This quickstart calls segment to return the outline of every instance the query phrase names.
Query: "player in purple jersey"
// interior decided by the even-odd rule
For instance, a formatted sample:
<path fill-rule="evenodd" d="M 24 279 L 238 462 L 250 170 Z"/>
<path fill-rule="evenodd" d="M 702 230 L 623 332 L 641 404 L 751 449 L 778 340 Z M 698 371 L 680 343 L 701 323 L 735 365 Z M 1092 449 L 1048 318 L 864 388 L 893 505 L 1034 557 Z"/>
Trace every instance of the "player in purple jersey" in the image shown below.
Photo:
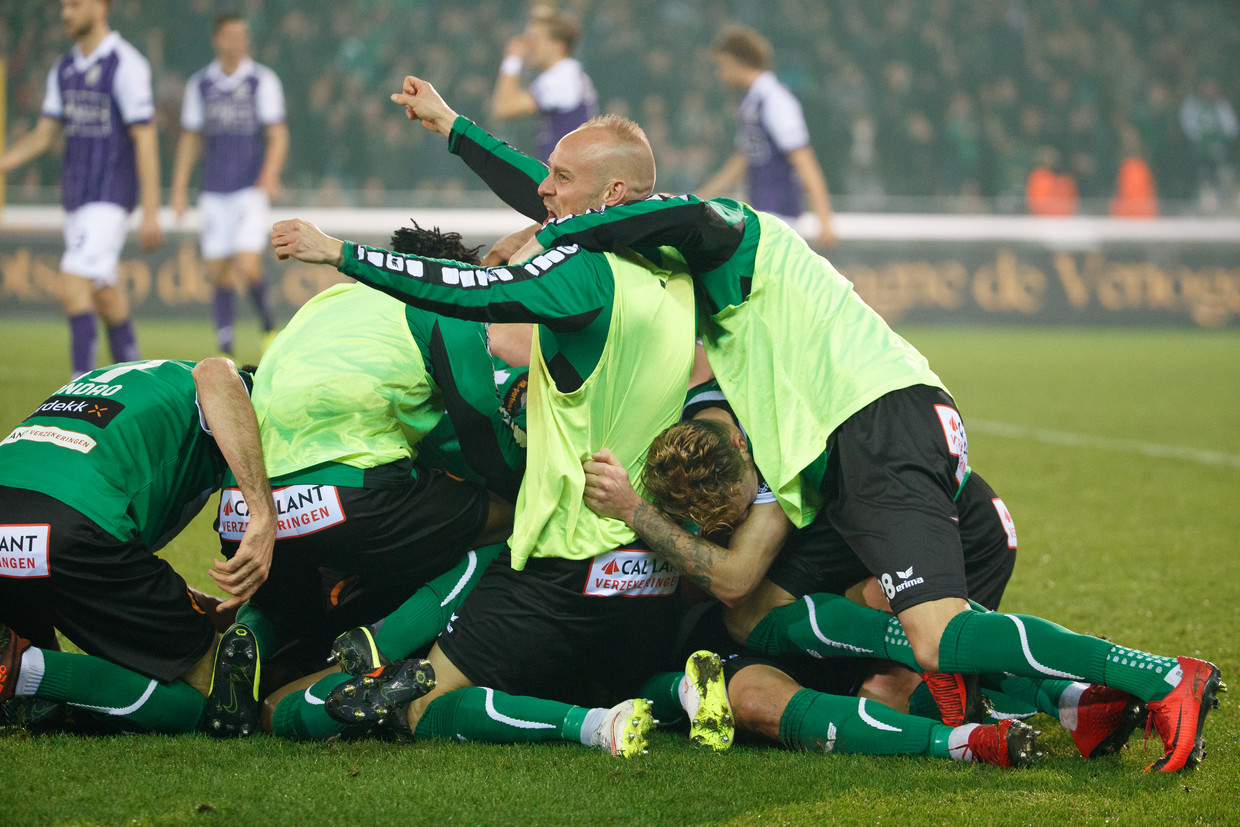
<path fill-rule="evenodd" d="M 837 240 L 832 224 L 832 210 L 826 180 L 811 144 L 801 105 L 789 90 L 779 82 L 771 68 L 771 45 L 759 32 L 743 26 L 729 26 L 721 31 L 714 43 L 714 58 L 717 76 L 726 85 L 746 92 L 739 108 L 735 151 L 719 172 L 697 191 L 703 199 L 725 194 L 746 177 L 748 189 L 747 202 L 756 209 L 775 214 L 795 225 L 802 211 L 802 190 L 818 220 L 816 243 L 822 246 L 833 246 Z"/>
<path fill-rule="evenodd" d="M 275 325 L 262 270 L 262 256 L 270 227 L 269 200 L 278 188 L 289 142 L 282 85 L 272 70 L 251 60 L 248 24 L 236 14 L 222 14 L 213 23 L 212 44 L 217 59 L 189 78 L 182 110 L 182 133 L 178 142 L 172 186 L 172 207 L 182 217 L 188 205 L 188 187 L 195 164 L 203 153 L 202 191 L 199 204 L 202 223 L 201 250 L 215 285 L 213 314 L 220 350 L 232 353 L 236 289 L 246 287 L 258 311 L 263 332 L 270 338 Z"/>
<path fill-rule="evenodd" d="M 34 128 L 0 156 L 0 176 L 45 153 L 64 134 L 65 153 L 62 171 L 62 202 L 66 212 L 64 235 L 67 248 L 61 260 L 61 299 L 70 324 L 72 371 L 75 377 L 95 368 L 97 338 L 96 313 L 104 318 L 115 363 L 140 359 L 125 286 L 118 280 L 118 261 L 125 237 L 128 214 L 140 200 L 143 213 L 137 236 L 145 250 L 157 246 L 163 238 L 157 219 L 160 196 L 158 151 L 149 63 L 136 49 L 108 27 L 107 16 L 111 0 L 61 0 L 62 19 L 76 46 L 59 60 L 49 73 L 41 117 Z"/>
<path fill-rule="evenodd" d="M 536 6 L 531 12 L 525 33 L 511 39 L 506 48 L 492 102 L 492 116 L 501 121 L 536 114 L 540 116 L 537 157 L 545 161 L 560 138 L 598 114 L 597 95 L 591 80 L 571 53 L 580 33 L 580 24 L 573 15 L 544 6 Z M 526 89 L 520 86 L 520 74 L 526 60 L 540 72 Z"/>

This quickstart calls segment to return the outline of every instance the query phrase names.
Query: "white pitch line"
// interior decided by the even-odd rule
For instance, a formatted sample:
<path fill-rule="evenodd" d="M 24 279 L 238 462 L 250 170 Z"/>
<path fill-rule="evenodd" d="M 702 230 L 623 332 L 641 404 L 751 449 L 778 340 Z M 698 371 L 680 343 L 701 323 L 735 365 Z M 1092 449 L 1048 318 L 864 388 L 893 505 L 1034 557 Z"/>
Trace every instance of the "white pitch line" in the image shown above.
<path fill-rule="evenodd" d="M 1064 445 L 1125 453 L 1133 453 L 1154 457 L 1187 460 L 1205 464 L 1240 468 L 1240 456 L 1219 452 L 1133 440 L 1108 438 L 984 420 L 970 419 L 966 422 L 966 431 L 978 432 L 1051 444 Z"/>

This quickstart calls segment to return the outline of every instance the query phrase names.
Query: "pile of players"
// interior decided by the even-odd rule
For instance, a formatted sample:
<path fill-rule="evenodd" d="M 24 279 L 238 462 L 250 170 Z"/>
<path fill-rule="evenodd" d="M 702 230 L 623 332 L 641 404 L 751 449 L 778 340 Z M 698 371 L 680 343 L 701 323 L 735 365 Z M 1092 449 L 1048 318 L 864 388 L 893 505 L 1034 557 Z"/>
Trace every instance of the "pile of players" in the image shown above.
<path fill-rule="evenodd" d="M 734 200 L 654 195 L 655 159 L 639 126 L 615 115 L 590 120 L 559 141 L 545 166 L 457 115 L 427 82 L 410 76 L 391 100 L 434 132 L 502 199 L 533 222 L 479 260 L 454 237 L 415 228 L 397 233 L 389 250 L 336 240 L 300 219 L 276 223 L 271 238 L 277 257 L 333 266 L 355 280 L 314 297 L 276 338 L 253 374 L 225 360 L 131 362 L 89 373 L 57 390 L 0 444 L 0 706 L 8 720 L 55 723 L 71 718 L 124 729 L 245 735 L 260 729 L 291 738 L 386 735 L 498 742 L 573 740 L 625 757 L 642 753 L 657 722 L 685 721 L 694 741 L 724 750 L 739 731 L 809 751 L 922 755 L 1023 767 L 1037 757 L 1036 732 L 1020 719 L 1041 711 L 1059 719 L 1085 758 L 1117 752 L 1144 720 L 1166 747 L 1150 771 L 1191 769 L 1204 757 L 1203 723 L 1223 687 L 1217 667 L 1197 658 L 1156 656 L 997 608 L 1015 561 L 1016 531 L 1005 505 L 969 465 L 965 423 L 939 378 L 784 221 Z M 155 554 L 221 485 L 217 525 L 225 558 L 211 573 L 230 599 L 221 603 L 194 592 Z M 53 629 L 60 629 L 88 654 L 59 652 Z"/>

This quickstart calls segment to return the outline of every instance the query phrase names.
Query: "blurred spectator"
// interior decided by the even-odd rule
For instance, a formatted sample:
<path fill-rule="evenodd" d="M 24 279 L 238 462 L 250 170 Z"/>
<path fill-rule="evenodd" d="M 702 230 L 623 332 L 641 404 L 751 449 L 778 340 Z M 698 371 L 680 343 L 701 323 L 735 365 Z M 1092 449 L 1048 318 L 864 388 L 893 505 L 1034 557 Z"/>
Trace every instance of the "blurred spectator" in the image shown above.
<path fill-rule="evenodd" d="M 1235 177 L 1230 158 L 1240 134 L 1240 125 L 1231 104 L 1222 97 L 1217 80 L 1207 76 L 1199 82 L 1197 92 L 1187 97 L 1180 110 L 1180 120 L 1196 165 L 1202 205 L 1213 210 L 1223 199 L 1230 200 Z"/>
<path fill-rule="evenodd" d="M 849 153 L 849 162 L 845 169 L 845 183 L 858 209 L 878 209 L 885 193 L 882 179 L 877 170 L 875 142 L 876 137 L 874 119 L 867 115 L 860 115 L 853 120 L 851 131 L 852 142 Z"/>
<path fill-rule="evenodd" d="M 944 173 L 949 192 L 954 195 L 976 196 L 980 193 L 981 133 L 971 95 L 962 90 L 953 93 L 946 117 L 944 136 Z"/>
<path fill-rule="evenodd" d="M 600 100 L 641 120 L 645 111 L 662 112 L 668 144 L 660 147 L 660 186 L 694 186 L 732 154 L 734 127 L 728 93 L 713 77 L 710 21 L 726 17 L 743 21 L 779 45 L 781 77 L 800 101 L 812 145 L 837 199 L 891 198 L 938 189 L 955 196 L 975 192 L 995 209 L 1020 211 L 1035 148 L 1049 143 L 1077 170 L 1084 208 L 1105 210 L 1120 161 L 1117 125 L 1131 123 L 1141 134 L 1145 161 L 1155 176 L 1164 211 L 1183 208 L 1166 201 L 1224 203 L 1235 186 L 1237 137 L 1228 137 L 1225 112 L 1240 103 L 1240 21 L 1235 1 L 1097 0 L 890 0 L 886 2 L 785 0 L 760 5 L 744 0 L 556 0 L 555 7 L 572 10 L 583 23 L 577 50 L 589 68 Z M 465 4 L 380 1 L 348 5 L 320 0 L 184 0 L 176 4 L 113 0 L 117 23 L 152 62 L 158 120 L 173 127 L 186 77 L 209 58 L 198 31 L 219 12 L 240 11 L 250 22 L 257 60 L 273 67 L 286 82 L 292 140 L 286 178 L 290 186 L 313 191 L 333 176 L 326 190 L 348 201 L 378 175 L 389 194 L 410 188 L 454 198 L 479 186 L 461 164 L 445 163 L 434 148 L 408 137 L 406 162 L 384 169 L 399 153 L 386 132 L 389 119 L 410 126 L 386 100 L 406 73 L 425 75 L 467 112 L 486 112 L 496 83 L 495 43 L 505 43 L 528 14 L 529 0 Z M 0 17 L 9 81 L 10 135 L 29 130 L 43 96 L 46 66 L 67 46 L 53 1 L 0 3 Z M 56 185 L 60 166 L 54 152 L 8 181 L 11 188 Z M 897 155 L 928 134 L 941 153 L 932 183 L 924 170 Z M 534 146 L 532 123 L 504 121 L 502 134 L 518 146 Z M 1188 95 L 1199 77 L 1214 77 L 1218 93 Z M 162 159 L 169 168 L 177 130 L 164 129 Z"/>
<path fill-rule="evenodd" d="M 540 118 L 537 157 L 545 161 L 563 136 L 598 114 L 597 95 L 593 83 L 580 64 L 571 54 L 580 35 L 580 24 L 574 16 L 547 6 L 536 6 L 531 12 L 524 34 L 513 37 L 508 41 L 493 95 L 491 111 L 493 118 L 505 120 L 537 114 Z M 519 79 L 526 60 L 539 72 L 527 88 L 521 88 Z"/>
<path fill-rule="evenodd" d="M 832 226 L 832 211 L 825 178 L 811 144 L 801 105 L 789 89 L 779 82 L 771 68 L 771 47 L 768 40 L 749 27 L 733 25 L 721 30 L 715 41 L 713 56 L 717 75 L 725 85 L 746 92 L 739 108 L 736 148 L 722 169 L 700 189 L 703 198 L 729 191 L 744 176 L 748 186 L 747 201 L 755 208 L 792 220 L 800 216 L 802 209 L 802 190 L 819 222 L 816 242 L 829 247 L 837 241 Z"/>
<path fill-rule="evenodd" d="M 1099 120 L 1096 105 L 1088 102 L 1080 104 L 1070 112 L 1068 123 L 1068 131 L 1064 145 L 1069 167 L 1077 181 L 1082 197 L 1089 199 L 1104 199 L 1110 195 L 1118 166 L 1118 142 L 1114 132 Z"/>
<path fill-rule="evenodd" d="M 1110 204 L 1110 214 L 1117 217 L 1140 218 L 1155 218 L 1159 214 L 1156 185 L 1152 171 L 1143 156 L 1140 135 L 1136 128 L 1129 124 L 1121 126 L 1121 152 L 1123 159 L 1120 163 L 1116 181 L 1116 193 Z"/>
<path fill-rule="evenodd" d="M 1046 216 L 1065 216 L 1077 214 L 1079 207 L 1079 200 L 1076 181 L 1071 174 L 1063 171 L 1060 152 L 1052 146 L 1042 146 L 1035 152 L 1036 166 L 1030 173 L 1026 187 L 1026 202 L 1028 211 L 1031 215 Z"/>
<path fill-rule="evenodd" d="M 1196 194 L 1195 172 L 1187 147 L 1187 141 L 1180 126 L 1173 92 L 1165 81 L 1155 80 L 1148 84 L 1143 97 L 1135 102 L 1132 121 L 1138 130 L 1152 168 L 1156 172 L 1162 195 L 1178 199 L 1193 198 Z"/>

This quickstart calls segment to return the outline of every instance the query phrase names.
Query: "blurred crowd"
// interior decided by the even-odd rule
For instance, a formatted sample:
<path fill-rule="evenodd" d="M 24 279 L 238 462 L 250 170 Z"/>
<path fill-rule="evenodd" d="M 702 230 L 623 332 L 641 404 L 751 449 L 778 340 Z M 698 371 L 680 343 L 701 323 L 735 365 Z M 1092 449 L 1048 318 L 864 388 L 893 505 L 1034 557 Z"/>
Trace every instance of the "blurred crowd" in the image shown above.
<path fill-rule="evenodd" d="M 1234 107 L 1240 103 L 1240 7 L 1232 0 L 930 0 L 771 0 L 761 3 L 738 0 L 571 0 L 559 4 L 580 16 L 584 32 L 576 53 L 598 89 L 601 111 L 626 114 L 645 126 L 659 160 L 659 189 L 684 192 L 702 183 L 732 150 L 736 98 L 714 76 L 709 43 L 723 22 L 742 22 L 764 33 L 774 45 L 776 73 L 802 101 L 811 135 L 839 208 L 1106 212 L 1124 182 L 1121 170 L 1138 170 L 1127 185 L 1156 192 L 1164 209 L 1237 210 L 1240 147 Z M 406 121 L 386 97 L 408 72 L 430 79 L 456 109 L 528 152 L 533 150 L 533 125 L 489 122 L 488 105 L 506 40 L 524 28 L 528 0 L 467 4 L 436 0 L 234 0 L 183 0 L 173 3 L 114 0 L 110 24 L 152 61 L 166 185 L 177 134 L 185 79 L 210 60 L 209 25 L 218 12 L 236 10 L 250 21 L 256 59 L 274 68 L 284 82 L 292 144 L 284 185 L 317 203 L 396 206 L 411 198 L 443 206 L 479 203 L 478 184 L 442 147 L 442 138 Z M 49 67 L 69 45 L 53 0 L 8 3 L 0 16 L 8 75 L 9 139 L 34 125 Z M 58 156 L 53 152 L 12 177 L 18 191 L 56 184 Z"/>

